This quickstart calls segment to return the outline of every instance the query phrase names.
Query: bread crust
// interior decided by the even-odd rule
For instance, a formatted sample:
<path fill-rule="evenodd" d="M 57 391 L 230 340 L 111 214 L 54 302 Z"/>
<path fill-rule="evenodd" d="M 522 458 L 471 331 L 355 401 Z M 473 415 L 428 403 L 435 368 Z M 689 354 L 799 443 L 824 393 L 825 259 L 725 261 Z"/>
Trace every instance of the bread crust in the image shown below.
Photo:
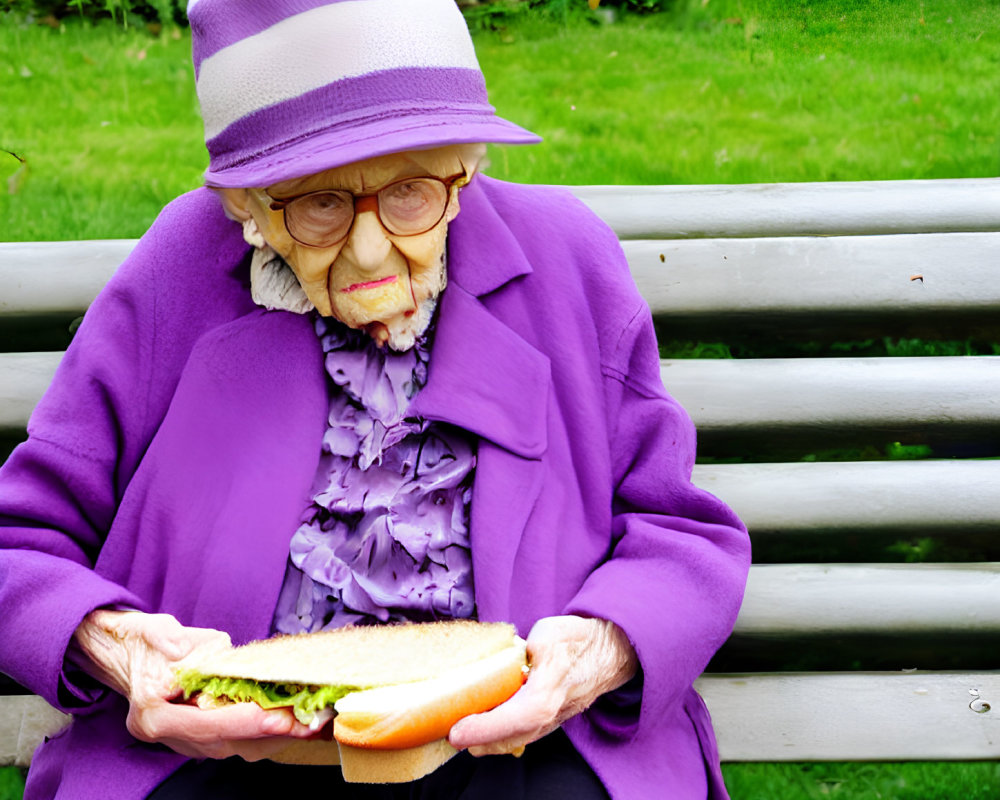
<path fill-rule="evenodd" d="M 352 747 L 325 740 L 298 740 L 287 748 L 271 756 L 270 760 L 283 764 L 304 765 L 341 766 L 344 781 L 351 783 L 400 783 L 416 780 L 429 774 L 459 752 L 443 738 L 419 746 L 397 750 L 371 750 Z"/>
<path fill-rule="evenodd" d="M 339 754 L 344 780 L 350 783 L 400 783 L 416 780 L 428 775 L 459 752 L 443 738 L 415 747 L 396 750 L 376 750 L 357 748 L 341 744 Z"/>
<path fill-rule="evenodd" d="M 337 742 L 325 739 L 299 739 L 292 742 L 288 747 L 270 756 L 269 760 L 284 764 L 303 765 L 317 765 L 332 766 L 341 764 L 340 749 Z"/>
<path fill-rule="evenodd" d="M 449 670 L 431 680 L 352 693 L 335 704 L 334 738 L 342 744 L 358 748 L 383 750 L 412 748 L 447 736 L 452 726 L 462 717 L 490 710 L 511 697 L 525 681 L 525 653 L 523 640 L 518 640 L 513 646 L 478 662 Z"/>

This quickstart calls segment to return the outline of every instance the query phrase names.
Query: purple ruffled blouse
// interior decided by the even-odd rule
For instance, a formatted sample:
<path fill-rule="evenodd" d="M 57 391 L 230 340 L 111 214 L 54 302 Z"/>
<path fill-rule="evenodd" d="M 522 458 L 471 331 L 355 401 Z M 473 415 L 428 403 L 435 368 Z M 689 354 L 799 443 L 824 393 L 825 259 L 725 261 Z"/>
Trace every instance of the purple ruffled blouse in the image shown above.
<path fill-rule="evenodd" d="M 329 418 L 311 503 L 290 543 L 290 556 L 273 624 L 276 633 L 302 633 L 356 624 L 472 617 L 475 612 L 468 521 L 475 456 L 471 436 L 456 428 L 405 415 L 410 402 L 427 380 L 428 344 L 424 336 L 407 352 L 378 348 L 366 333 L 348 328 L 335 320 L 317 317 L 316 330 L 326 354 L 324 362 L 332 384 Z"/>

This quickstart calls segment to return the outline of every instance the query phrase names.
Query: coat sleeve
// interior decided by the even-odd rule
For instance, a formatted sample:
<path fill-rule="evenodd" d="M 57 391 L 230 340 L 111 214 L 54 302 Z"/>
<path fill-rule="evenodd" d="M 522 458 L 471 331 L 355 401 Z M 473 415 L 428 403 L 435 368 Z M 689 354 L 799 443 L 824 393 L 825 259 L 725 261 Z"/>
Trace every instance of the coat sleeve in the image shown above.
<path fill-rule="evenodd" d="M 749 540 L 743 525 L 724 503 L 690 483 L 695 456 L 695 430 L 685 410 L 665 392 L 660 376 L 658 351 L 649 309 L 641 301 L 614 349 L 606 351 L 603 369 L 614 492 L 612 526 L 613 549 L 610 558 L 591 573 L 566 612 L 612 620 L 625 631 L 636 650 L 642 674 L 623 690 L 601 699 L 588 713 L 592 723 L 612 735 L 629 739 L 640 727 L 653 725 L 673 711 L 731 631 L 742 600 L 750 559 Z"/>
<path fill-rule="evenodd" d="M 17 447 L 0 471 L 0 606 L 6 610 L 0 617 L 0 669 L 64 711 L 93 697 L 63 675 L 64 653 L 74 630 L 86 613 L 99 606 L 142 606 L 139 600 L 124 589 L 101 578 L 94 568 L 140 446 L 129 435 L 142 427 L 145 391 L 149 384 L 150 360 L 146 338 L 138 333 L 153 313 L 144 275 L 131 275 L 127 264 L 91 306 L 50 387 L 29 420 L 27 441 Z"/>
<path fill-rule="evenodd" d="M 164 265 L 183 261 L 187 246 L 189 261 L 196 258 L 185 243 L 202 238 L 194 220 L 211 220 L 215 199 L 203 191 L 186 196 L 167 207 L 89 309 L 47 392 L 30 417 L 27 440 L 17 447 L 0 470 L 0 609 L 0 670 L 62 710 L 77 710 L 96 700 L 102 692 L 81 674 L 71 675 L 64 670 L 65 653 L 72 634 L 84 616 L 96 607 L 128 607 L 146 610 L 143 601 L 117 583 L 102 577 L 102 554 L 120 502 L 168 404 L 185 349 L 184 337 L 196 336 L 197 321 L 184 317 L 183 292 L 162 293 Z M 199 259 L 200 269 L 211 268 Z"/>

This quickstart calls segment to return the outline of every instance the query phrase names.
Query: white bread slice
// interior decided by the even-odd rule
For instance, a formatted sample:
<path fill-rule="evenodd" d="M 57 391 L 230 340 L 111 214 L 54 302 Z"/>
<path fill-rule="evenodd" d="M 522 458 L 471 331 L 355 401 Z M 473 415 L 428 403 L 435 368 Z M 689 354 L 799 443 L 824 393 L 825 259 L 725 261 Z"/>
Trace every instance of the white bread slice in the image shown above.
<path fill-rule="evenodd" d="M 525 641 L 516 637 L 509 647 L 477 661 L 447 670 L 428 680 L 380 687 L 348 694 L 335 703 L 334 738 L 343 745 L 368 749 L 391 750 L 412 748 L 446 736 L 455 722 L 467 715 L 488 710 L 502 703 L 515 693 L 525 681 Z"/>
<path fill-rule="evenodd" d="M 276 637 L 225 650 L 193 655 L 178 665 L 178 670 L 194 670 L 206 675 L 250 679 L 263 682 L 372 687 L 423 680 L 434 677 L 444 669 L 474 662 L 511 646 L 516 636 L 513 626 L 505 623 L 486 623 L 465 620 L 432 623 L 347 627 L 327 632 Z"/>
<path fill-rule="evenodd" d="M 277 753 L 270 756 L 269 760 L 284 764 L 307 765 L 340 765 L 340 751 L 338 745 L 335 741 L 322 739 L 305 739 L 303 740 L 296 740 L 290 745 Z"/>
<path fill-rule="evenodd" d="M 448 743 L 447 739 L 439 739 L 420 746 L 398 750 L 372 750 L 340 745 L 340 757 L 343 776 L 347 783 L 397 783 L 413 781 L 423 777 L 432 772 L 446 762 L 458 752 Z"/>
<path fill-rule="evenodd" d="M 423 777 L 435 770 L 457 753 L 444 738 L 417 747 L 388 751 L 361 749 L 322 740 L 300 740 L 275 755 L 270 759 L 280 763 L 302 765 L 341 765 L 345 781 L 351 783 L 397 783 L 413 781 Z"/>

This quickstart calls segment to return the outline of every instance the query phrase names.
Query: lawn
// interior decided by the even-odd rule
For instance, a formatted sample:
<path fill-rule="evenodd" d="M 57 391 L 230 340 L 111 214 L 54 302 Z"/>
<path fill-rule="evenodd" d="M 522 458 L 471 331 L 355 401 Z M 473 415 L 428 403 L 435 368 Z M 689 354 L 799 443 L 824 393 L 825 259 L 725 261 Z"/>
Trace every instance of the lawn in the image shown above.
<path fill-rule="evenodd" d="M 479 37 L 478 50 L 497 107 L 547 138 L 541 147 L 506 151 L 496 162 L 501 173 L 555 183 L 734 183 L 1000 176 L 1000 5 L 994 2 L 872 0 L 868 2 L 797 2 L 793 0 L 694 0 L 686 10 L 598 28 L 512 30 Z"/>
<path fill-rule="evenodd" d="M 502 114 L 544 135 L 544 143 L 536 147 L 493 149 L 491 173 L 527 183 L 716 183 L 1000 176 L 1000 5 L 994 0 L 897 0 L 790 2 L 779 0 L 678 0 L 679 11 L 597 24 L 575 14 L 567 26 L 531 13 L 516 16 L 507 24 L 476 30 L 476 43 L 494 103 Z M 190 65 L 188 32 L 172 29 L 155 38 L 141 28 L 90 27 L 71 17 L 55 28 L 23 24 L 8 13 L 0 25 L 0 151 L 1 194 L 0 240 L 138 237 L 169 198 L 198 185 L 206 163 Z"/>
<path fill-rule="evenodd" d="M 568 24 L 525 14 L 482 20 L 475 33 L 478 53 L 499 113 L 545 136 L 539 147 L 491 149 L 491 174 L 519 181 L 563 183 L 719 183 L 1000 176 L 1000 4 L 995 0 L 678 0 L 674 13 L 621 18 L 609 24 L 575 13 Z M 139 237 L 167 200 L 198 185 L 206 162 L 189 59 L 188 32 L 169 28 L 157 37 L 140 28 L 93 27 L 71 18 L 54 27 L 35 25 L 0 12 L 0 241 Z M 1000 798 L 1000 766 L 993 764 L 862 764 L 782 765 L 734 764 L 724 766 L 734 800 L 795 800 L 811 798 L 926 800 Z M 20 771 L 0 768 L 0 800 L 16 800 L 24 789 Z"/>

